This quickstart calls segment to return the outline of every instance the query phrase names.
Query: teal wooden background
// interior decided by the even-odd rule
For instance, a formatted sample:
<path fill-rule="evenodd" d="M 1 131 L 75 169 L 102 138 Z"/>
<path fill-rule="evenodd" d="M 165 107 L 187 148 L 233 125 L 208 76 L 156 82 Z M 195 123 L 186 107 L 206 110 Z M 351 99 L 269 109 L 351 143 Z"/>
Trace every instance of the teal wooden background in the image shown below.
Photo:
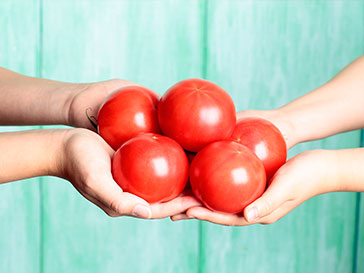
<path fill-rule="evenodd" d="M 162 93 L 175 82 L 190 77 L 202 77 L 218 83 L 232 95 L 238 109 L 268 109 L 280 106 L 324 83 L 355 58 L 364 53 L 364 1 L 173 1 L 61 0 L 0 0 L 0 65 L 28 75 L 67 81 L 82 82 L 121 78 L 138 82 Z M 314 197 L 272 226 L 224 227 L 193 220 L 175 223 L 168 220 L 148 221 L 125 218 L 112 219 L 84 199 L 64 180 L 48 177 L 43 177 L 0 186 L 0 272 L 32 273 L 63 272 L 252 272 L 364 272 L 364 197 L 356 193 L 335 193 Z M 309 143 L 301 144 L 290 151 L 290 156 L 305 150 L 317 148 L 336 149 L 360 146 L 360 132 L 356 131 Z M 1 127 L 2 131 L 30 129 L 30 127 Z"/>

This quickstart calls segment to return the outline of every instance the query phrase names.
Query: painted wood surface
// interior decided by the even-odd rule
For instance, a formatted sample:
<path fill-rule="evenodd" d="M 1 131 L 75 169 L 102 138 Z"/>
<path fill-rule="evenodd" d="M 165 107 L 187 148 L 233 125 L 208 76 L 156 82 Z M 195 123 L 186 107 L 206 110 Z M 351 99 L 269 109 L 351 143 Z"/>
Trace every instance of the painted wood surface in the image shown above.
<path fill-rule="evenodd" d="M 208 6 L 207 30 L 208 44 L 206 77 L 215 81 L 230 91 L 239 110 L 252 108 L 267 109 L 278 107 L 324 83 L 349 62 L 363 53 L 363 5 L 358 2 L 334 2 L 280 1 L 248 2 L 212 1 Z M 335 193 L 313 198 L 274 225 L 243 228 L 227 228 L 203 223 L 201 255 L 202 272 L 352 272 L 354 255 L 352 250 L 355 236 L 355 221 L 356 193 Z M 300 145 L 291 151 L 292 155 L 307 149 L 320 148 L 334 149 L 338 148 L 357 147 L 359 143 L 359 132 L 352 132 L 317 142 Z"/>
<path fill-rule="evenodd" d="M 356 236 L 356 241 L 354 246 L 355 254 L 356 254 L 355 259 L 355 271 L 353 272 L 357 273 L 364 272 L 364 194 L 362 193 L 358 193 L 356 216 L 356 223 L 357 223 L 356 227 L 357 231 Z M 361 147 L 364 147 L 364 130 L 362 130 L 361 133 Z M 364 41 L 364 36 L 363 39 Z"/>
<path fill-rule="evenodd" d="M 239 110 L 250 109 L 268 109 L 280 106 L 324 83 L 353 59 L 364 53 L 364 1 L 161 1 L 106 0 L 60 1 L 50 0 L 0 1 L 0 65 L 26 74 L 67 81 L 82 82 L 121 78 L 138 82 L 162 93 L 175 82 L 190 77 L 203 77 L 218 83 L 231 94 Z M 0 272 L 220 272 L 364 272 L 364 201 L 356 193 L 338 193 L 319 196 L 306 202 L 276 224 L 243 228 L 224 227 L 195 221 L 172 223 L 168 220 L 146 221 L 126 218 L 112 219 L 80 196 L 67 181 L 47 177 L 4 185 L 0 189 Z M 310 143 L 301 144 L 290 151 L 290 156 L 305 150 L 319 148 L 333 149 L 358 147 L 360 143 L 360 132 L 353 132 Z M 30 129 L 3 126 L 0 130 Z"/>
<path fill-rule="evenodd" d="M 188 77 L 201 77 L 201 44 L 202 38 L 200 24 L 202 8 L 200 2 L 189 3 L 182 1 L 175 2 L 147 1 L 138 2 L 134 1 L 96 1 L 91 5 L 89 1 L 64 1 L 60 2 L 44 1 L 43 57 L 44 61 L 43 72 L 45 77 L 55 78 L 70 81 L 90 81 L 114 78 L 122 78 L 138 82 L 162 93 L 175 82 Z M 44 199 L 44 272 L 54 272 L 54 267 L 64 272 L 196 272 L 198 265 L 198 223 L 190 222 L 172 223 L 169 219 L 161 221 L 145 221 L 125 218 L 111 219 L 97 208 L 86 201 L 68 184 L 54 179 L 49 179 L 43 193 Z"/>
<path fill-rule="evenodd" d="M 30 179 L 28 180 L 2 185 L 0 189 L 0 272 L 27 272 L 32 273 L 39 272 L 41 260 L 40 253 L 40 210 L 39 179 Z M 39 54 L 39 6 L 37 1 L 0 1 L 0 66 L 26 74 L 36 76 L 38 71 L 37 61 Z M 0 127 L 0 132 L 31 129 L 33 127 L 27 127 Z"/>

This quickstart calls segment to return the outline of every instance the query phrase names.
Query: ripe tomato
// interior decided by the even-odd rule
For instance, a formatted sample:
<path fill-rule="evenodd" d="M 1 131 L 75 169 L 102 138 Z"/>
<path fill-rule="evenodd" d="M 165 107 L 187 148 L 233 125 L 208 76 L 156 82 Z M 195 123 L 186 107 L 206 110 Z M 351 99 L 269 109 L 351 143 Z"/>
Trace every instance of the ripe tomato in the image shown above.
<path fill-rule="evenodd" d="M 228 139 L 233 131 L 236 123 L 236 115 L 234 103 L 227 92 L 217 85 L 206 80 L 198 79 L 187 79 L 176 84 L 167 90 L 160 100 L 158 107 L 158 118 L 161 130 L 166 135 L 174 139 L 181 144 L 184 149 L 194 152 L 198 151 L 208 144 L 220 140 Z"/>
<path fill-rule="evenodd" d="M 257 155 L 260 160 L 262 161 L 266 171 L 267 180 L 269 180 L 280 167 L 286 162 L 287 152 L 286 144 L 284 138 L 278 129 L 270 122 L 264 119 L 253 117 L 249 117 L 238 120 L 234 131 L 232 135 L 232 139 L 237 142 L 246 146 Z"/>
<path fill-rule="evenodd" d="M 188 174 L 188 161 L 185 153 L 181 146 L 175 141 L 167 137 L 151 133 L 146 134 L 141 134 L 124 143 L 116 152 L 112 161 L 112 173 L 115 180 L 124 191 L 134 194 L 142 198 L 151 203 L 168 201 L 178 196 L 183 190 L 187 182 Z"/>
<path fill-rule="evenodd" d="M 229 213 L 237 213 L 242 212 L 245 207 L 259 197 L 264 192 L 266 185 L 266 179 L 264 167 L 262 163 L 253 152 L 246 147 L 233 141 L 220 141 L 208 145 L 199 152 L 197 154 L 192 162 L 189 172 L 192 189 L 196 197 L 200 199 L 207 207 L 213 210 Z"/>
<path fill-rule="evenodd" d="M 157 118 L 157 112 L 156 108 L 159 100 L 159 95 L 148 89 L 143 87 L 133 86 L 128 86 L 120 89 L 114 92 L 107 97 L 100 108 L 98 114 L 98 132 L 111 147 L 116 150 L 126 141 L 142 132 L 148 132 L 159 133 L 160 131 Z"/>

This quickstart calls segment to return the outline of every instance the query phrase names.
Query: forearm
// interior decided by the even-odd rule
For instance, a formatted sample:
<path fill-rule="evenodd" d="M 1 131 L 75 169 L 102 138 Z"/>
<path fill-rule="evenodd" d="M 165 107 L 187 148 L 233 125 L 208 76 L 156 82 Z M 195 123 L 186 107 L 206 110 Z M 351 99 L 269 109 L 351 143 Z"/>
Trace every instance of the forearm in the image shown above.
<path fill-rule="evenodd" d="M 358 129 L 364 127 L 364 56 L 362 56 L 350 64 L 331 80 L 322 86 L 311 92 L 274 111 L 277 116 L 278 122 L 288 123 L 290 124 L 287 137 L 296 143 L 319 139 L 342 132 Z"/>
<path fill-rule="evenodd" d="M 62 146 L 64 135 L 69 130 L 29 130 L 31 131 L 26 131 L 6 133 L 0 133 L 0 184 L 12 181 L 33 177 L 47 175 L 57 175 L 57 170 L 59 170 L 60 157 L 62 153 Z"/>
<path fill-rule="evenodd" d="M 71 100 L 73 93 L 77 92 L 83 85 L 77 84 L 67 83 L 25 76 L 0 67 L 0 125 L 34 125 L 57 124 L 63 124 L 67 125 L 69 117 L 68 116 L 69 101 Z"/>

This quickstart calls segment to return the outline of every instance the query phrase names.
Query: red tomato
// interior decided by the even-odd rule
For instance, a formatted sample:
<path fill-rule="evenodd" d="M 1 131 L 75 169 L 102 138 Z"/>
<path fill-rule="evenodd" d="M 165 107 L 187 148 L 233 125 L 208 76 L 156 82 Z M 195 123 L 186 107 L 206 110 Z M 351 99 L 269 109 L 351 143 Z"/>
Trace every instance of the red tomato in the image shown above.
<path fill-rule="evenodd" d="M 98 132 L 111 147 L 116 150 L 126 141 L 142 132 L 148 132 L 159 133 L 160 131 L 157 118 L 157 112 L 156 108 L 159 100 L 159 95 L 148 89 L 143 87 L 134 86 L 130 86 L 119 89 L 108 96 L 100 108 L 98 114 Z"/>
<path fill-rule="evenodd" d="M 113 158 L 112 165 L 112 173 L 115 180 L 121 188 L 125 191 L 136 195 L 151 203 L 168 201 L 178 196 L 183 190 L 187 182 L 188 174 L 188 161 L 184 151 L 180 145 L 175 141 L 167 137 L 156 134 L 149 133 L 147 134 L 141 134 L 131 139 L 122 145 L 116 152 Z"/>
<path fill-rule="evenodd" d="M 161 129 L 164 134 L 174 139 L 181 144 L 184 149 L 194 152 L 198 151 L 208 144 L 220 140 L 228 139 L 233 131 L 236 123 L 236 115 L 234 103 L 227 92 L 217 85 L 206 80 L 198 79 L 187 79 L 176 84 L 167 90 L 160 100 L 158 107 L 158 118 Z"/>
<path fill-rule="evenodd" d="M 217 211 L 229 213 L 237 213 L 242 212 L 245 207 L 259 197 L 264 192 L 266 185 L 266 179 L 264 167 L 262 163 L 253 152 L 246 147 L 233 141 L 220 141 L 208 145 L 199 152 L 197 154 L 192 162 L 189 172 L 192 189 L 196 197 L 200 199 L 208 208 Z"/>
<path fill-rule="evenodd" d="M 259 118 L 252 117 L 250 118 L 245 118 L 238 120 L 234 131 L 232 135 L 232 139 L 237 142 L 246 146 L 257 155 L 259 159 L 263 162 L 266 172 L 267 179 L 269 180 L 280 167 L 286 162 L 287 152 L 286 143 L 278 128 L 277 128 L 269 121 Z"/>

